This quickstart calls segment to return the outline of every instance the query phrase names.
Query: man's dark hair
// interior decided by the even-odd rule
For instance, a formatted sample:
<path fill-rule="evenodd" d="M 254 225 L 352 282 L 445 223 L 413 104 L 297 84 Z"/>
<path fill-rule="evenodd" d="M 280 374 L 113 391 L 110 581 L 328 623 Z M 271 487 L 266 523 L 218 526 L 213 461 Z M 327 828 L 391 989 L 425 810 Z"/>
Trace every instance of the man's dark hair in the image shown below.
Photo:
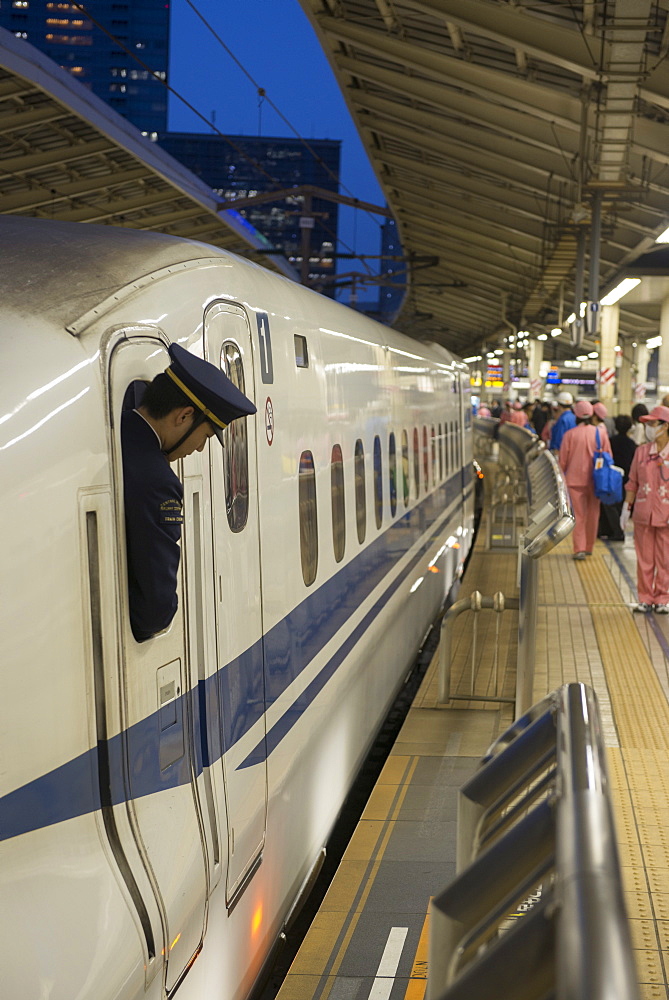
<path fill-rule="evenodd" d="M 637 403 L 632 409 L 632 420 L 639 422 L 639 417 L 644 416 L 648 414 L 648 410 L 644 403 Z"/>
<path fill-rule="evenodd" d="M 166 416 L 173 410 L 187 406 L 194 406 L 192 402 L 165 373 L 160 373 L 148 384 L 140 404 L 146 408 L 150 416 L 155 419 L 160 419 Z"/>
<path fill-rule="evenodd" d="M 617 433 L 625 436 L 632 426 L 632 421 L 630 415 L 617 415 L 614 419 L 614 423 Z"/>

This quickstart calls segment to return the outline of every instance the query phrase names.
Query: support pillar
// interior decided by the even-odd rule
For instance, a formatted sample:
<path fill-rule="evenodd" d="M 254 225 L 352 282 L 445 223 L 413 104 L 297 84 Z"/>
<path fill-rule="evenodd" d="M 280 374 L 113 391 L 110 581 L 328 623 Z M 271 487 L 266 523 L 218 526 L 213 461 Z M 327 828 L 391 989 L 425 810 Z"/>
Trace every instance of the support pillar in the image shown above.
<path fill-rule="evenodd" d="M 505 351 L 502 357 L 503 389 L 503 395 L 504 399 L 511 397 L 511 357 L 510 352 Z"/>
<path fill-rule="evenodd" d="M 659 332 L 662 337 L 662 343 L 659 348 L 657 395 L 657 402 L 661 403 L 663 397 L 669 393 L 669 296 L 663 300 L 661 306 L 660 327 Z"/>
<path fill-rule="evenodd" d="M 528 347 L 528 373 L 530 385 L 530 389 L 528 393 L 528 397 L 532 402 L 536 399 L 541 399 L 543 384 L 543 380 L 541 376 L 541 367 L 543 360 L 543 342 L 535 340 L 530 340 Z"/>
<path fill-rule="evenodd" d="M 615 390 L 616 358 L 615 348 L 618 342 L 619 308 L 617 304 L 602 307 L 600 343 L 599 376 L 598 398 L 612 413 L 612 404 Z"/>
<path fill-rule="evenodd" d="M 630 414 L 634 401 L 632 381 L 632 359 L 629 346 L 624 348 L 622 342 L 623 352 L 619 355 L 620 361 L 620 366 L 617 370 L 617 403 L 616 414 Z"/>
<path fill-rule="evenodd" d="M 650 353 L 645 342 L 639 342 L 634 350 L 634 363 L 636 370 L 634 393 L 634 404 L 645 401 L 645 397 L 646 393 L 645 384 L 647 380 L 647 373 Z"/>

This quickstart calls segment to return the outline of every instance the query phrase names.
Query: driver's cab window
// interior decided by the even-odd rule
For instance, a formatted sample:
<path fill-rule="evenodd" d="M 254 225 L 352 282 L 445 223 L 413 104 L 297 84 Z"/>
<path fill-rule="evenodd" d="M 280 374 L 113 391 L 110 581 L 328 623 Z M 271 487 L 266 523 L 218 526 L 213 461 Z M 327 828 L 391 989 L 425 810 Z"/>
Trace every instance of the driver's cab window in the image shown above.
<path fill-rule="evenodd" d="M 247 524 L 249 501 L 247 419 L 243 417 L 233 421 L 223 432 L 223 454 L 226 509 L 229 526 L 233 532 L 240 532 Z M 242 356 L 238 345 L 231 341 L 227 341 L 221 347 L 220 368 L 241 392 L 246 393 Z"/>

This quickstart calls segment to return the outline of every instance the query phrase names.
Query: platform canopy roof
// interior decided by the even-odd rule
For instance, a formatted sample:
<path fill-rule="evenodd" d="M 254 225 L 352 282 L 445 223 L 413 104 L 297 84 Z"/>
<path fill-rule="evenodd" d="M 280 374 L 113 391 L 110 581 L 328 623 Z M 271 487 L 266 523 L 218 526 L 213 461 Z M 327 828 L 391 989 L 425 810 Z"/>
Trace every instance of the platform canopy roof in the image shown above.
<path fill-rule="evenodd" d="M 493 344 L 515 327 L 545 333 L 564 321 L 574 308 L 579 232 L 589 233 L 595 195 L 603 205 L 600 269 L 602 291 L 607 292 L 632 263 L 653 248 L 656 236 L 669 225 L 669 0 L 318 0 L 301 0 L 328 55 L 398 225 L 404 252 L 414 261 L 408 272 L 410 289 L 397 325 L 414 336 L 438 340 L 462 354 L 472 354 L 483 341 Z M 657 334 L 660 304 L 657 299 L 640 310 L 621 300 L 620 330 L 631 337 Z"/>
<path fill-rule="evenodd" d="M 104 224 L 160 232 L 203 241 L 240 254 L 297 279 L 297 274 L 285 258 L 260 252 L 271 245 L 236 212 L 218 210 L 220 198 L 199 179 L 33 46 L 0 28 L 0 213 Z"/>

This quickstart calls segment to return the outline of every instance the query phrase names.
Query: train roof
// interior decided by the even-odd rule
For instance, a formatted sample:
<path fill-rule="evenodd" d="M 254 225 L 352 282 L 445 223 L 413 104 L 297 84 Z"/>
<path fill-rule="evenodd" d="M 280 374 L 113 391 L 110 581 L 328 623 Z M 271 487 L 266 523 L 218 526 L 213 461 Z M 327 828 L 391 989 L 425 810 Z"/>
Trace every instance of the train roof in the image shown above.
<path fill-rule="evenodd" d="M 220 257 L 222 262 L 230 258 L 225 251 L 197 241 L 174 237 L 166 234 L 107 226 L 12 216 L 0 216 L 0 244 L 2 248 L 2 267 L 0 271 L 0 294 L 4 307 L 20 314 L 48 312 L 50 319 L 60 325 L 67 326 L 115 292 L 144 275 L 166 267 L 200 259 Z"/>
<path fill-rule="evenodd" d="M 4 308 L 19 316 L 48 315 L 49 322 L 66 329 L 75 335 L 83 332 L 110 300 L 122 289 L 129 290 L 144 277 L 161 270 L 205 259 L 209 261 L 219 259 L 222 266 L 235 260 L 229 252 L 202 242 L 159 233 L 118 227 L 7 215 L 0 215 L 0 244 L 2 248 L 2 266 L 0 270 L 0 296 Z M 417 350 L 443 362 L 457 364 L 459 360 L 441 345 L 416 341 L 386 326 L 386 338 L 409 350 Z M 326 298 L 322 307 L 338 309 L 345 308 Z M 244 261 L 252 268 L 259 267 L 252 262 Z M 358 314 L 362 323 L 370 322 Z"/>

